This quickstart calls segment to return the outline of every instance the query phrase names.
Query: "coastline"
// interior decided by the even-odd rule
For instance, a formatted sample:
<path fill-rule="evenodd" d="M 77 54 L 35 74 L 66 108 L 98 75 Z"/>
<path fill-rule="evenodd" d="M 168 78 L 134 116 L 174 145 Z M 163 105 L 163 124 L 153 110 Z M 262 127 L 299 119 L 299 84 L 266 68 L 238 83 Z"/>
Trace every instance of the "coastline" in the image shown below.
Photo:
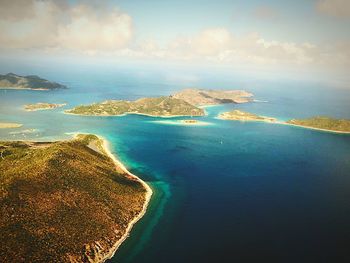
<path fill-rule="evenodd" d="M 331 130 L 319 128 L 308 126 L 293 124 L 281 121 L 279 121 L 276 119 L 275 121 L 265 120 L 238 120 L 226 119 L 219 116 L 216 117 L 216 119 L 232 121 L 249 122 L 263 122 L 273 124 L 277 124 L 291 126 L 307 129 L 319 131 L 324 132 L 326 132 L 338 134 L 350 134 L 350 131 L 343 131 Z M 266 116 L 261 116 L 264 117 Z"/>
<path fill-rule="evenodd" d="M 282 124 L 282 122 L 280 122 L 276 119 L 271 117 L 261 116 L 262 117 L 267 119 L 246 119 L 242 120 L 236 119 L 232 119 L 224 118 L 219 115 L 220 116 L 215 117 L 215 119 L 225 120 L 232 121 L 249 122 L 262 122 L 276 124 Z"/>
<path fill-rule="evenodd" d="M 350 131 L 343 131 L 331 130 L 319 128 L 308 126 L 293 124 L 285 122 L 277 122 L 275 123 L 285 125 L 298 127 L 307 129 L 316 130 L 320 131 L 333 133 L 340 134 L 350 134 Z"/>
<path fill-rule="evenodd" d="M 64 111 L 62 111 L 63 114 L 79 116 L 94 117 L 122 117 L 128 115 L 138 115 L 150 117 L 159 118 L 168 118 L 187 117 L 191 117 L 191 115 L 154 115 L 142 113 L 133 112 L 129 112 L 117 115 L 112 115 L 108 114 L 104 115 L 96 115 L 78 114 L 72 113 Z M 206 115 L 199 115 L 197 116 L 193 116 L 196 117 L 201 117 Z"/>
<path fill-rule="evenodd" d="M 117 159 L 117 157 L 111 152 L 108 140 L 103 137 L 99 135 L 95 135 L 100 141 L 99 145 L 102 149 L 102 152 L 97 149 L 88 145 L 89 148 L 101 154 L 107 155 L 112 161 L 115 169 L 120 170 L 137 181 L 145 188 L 144 199 L 141 211 L 129 221 L 126 228 L 124 229 L 125 233 L 110 246 L 102 247 L 97 240 L 95 241 L 96 247 L 94 251 L 94 255 L 91 257 L 87 254 L 86 254 L 88 262 L 93 263 L 103 263 L 107 260 L 112 258 L 115 254 L 118 249 L 122 244 L 129 236 L 134 225 L 144 216 L 146 212 L 152 196 L 153 192 L 150 186 L 140 178 L 129 171 L 127 169 L 123 163 Z M 78 134 L 91 134 L 89 133 L 82 133 L 76 132 L 74 133 L 69 133 L 71 138 L 66 138 L 62 140 L 59 139 L 51 141 L 52 140 L 47 141 L 46 139 L 44 142 L 69 141 L 76 138 Z M 36 142 L 39 140 L 15 140 L 17 141 L 32 142 Z M 71 258 L 69 254 L 68 256 L 72 262 L 78 262 L 73 258 Z M 14 141 L 12 140 L 3 140 L 6 141 Z"/>
<path fill-rule="evenodd" d="M 42 91 L 47 91 L 50 89 L 40 88 L 34 88 L 36 89 L 31 88 L 27 88 L 11 87 L 0 87 L 0 90 L 27 90 Z"/>
<path fill-rule="evenodd" d="M 108 140 L 101 136 L 97 135 L 96 135 L 98 138 L 102 140 L 102 145 L 101 145 L 104 151 L 106 152 L 107 156 L 111 158 L 114 163 L 116 167 L 118 167 L 124 172 L 130 176 L 134 178 L 140 182 L 146 190 L 145 199 L 142 210 L 141 211 L 138 215 L 129 222 L 124 234 L 109 250 L 107 254 L 103 256 L 99 262 L 104 262 L 107 260 L 112 258 L 118 249 L 121 245 L 128 237 L 129 236 L 133 226 L 145 215 L 148 206 L 153 192 L 150 186 L 145 182 L 137 176 L 128 171 L 122 162 L 117 159 L 112 153 L 110 150 L 110 148 Z"/>
<path fill-rule="evenodd" d="M 159 124 L 169 125 L 186 126 L 209 126 L 214 124 L 212 123 L 202 121 L 198 121 L 194 123 L 187 123 L 183 121 L 185 120 L 158 120 L 154 121 L 150 121 L 148 122 Z"/>

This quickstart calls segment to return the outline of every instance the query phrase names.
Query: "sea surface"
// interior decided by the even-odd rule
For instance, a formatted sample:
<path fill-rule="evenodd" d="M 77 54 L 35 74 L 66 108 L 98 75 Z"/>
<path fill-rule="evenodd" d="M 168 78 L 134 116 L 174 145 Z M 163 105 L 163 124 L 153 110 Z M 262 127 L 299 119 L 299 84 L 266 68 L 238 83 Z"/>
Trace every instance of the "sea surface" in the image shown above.
<path fill-rule="evenodd" d="M 147 213 L 133 229 L 130 236 L 109 262 L 323 262 L 350 262 L 350 136 L 269 123 L 224 121 L 214 118 L 221 112 L 235 108 L 284 120 L 315 115 L 325 115 L 350 119 L 350 91 L 314 82 L 264 80 L 252 79 L 234 74 L 220 73 L 172 71 L 125 67 L 106 68 L 76 67 L 60 67 L 36 65 L 7 68 L 2 64 L 1 73 L 15 71 L 20 74 L 35 74 L 67 85 L 70 89 L 57 91 L 0 90 L 0 121 L 24 123 L 20 129 L 0 129 L 0 139 L 23 140 L 50 140 L 69 139 L 72 132 L 95 133 L 105 137 L 110 143 L 112 150 L 131 172 L 139 176 L 153 188 L 154 194 Z M 135 99 L 146 96 L 168 95 L 189 86 L 217 89 L 243 89 L 253 92 L 258 101 L 240 105 L 228 104 L 206 108 L 207 116 L 197 119 L 212 124 L 204 126 L 169 125 L 165 122 L 157 122 L 157 118 L 135 115 L 119 117 L 91 117 L 64 115 L 63 110 L 80 104 L 101 101 L 107 99 Z M 36 102 L 68 103 L 66 107 L 48 111 L 25 112 L 22 105 Z"/>

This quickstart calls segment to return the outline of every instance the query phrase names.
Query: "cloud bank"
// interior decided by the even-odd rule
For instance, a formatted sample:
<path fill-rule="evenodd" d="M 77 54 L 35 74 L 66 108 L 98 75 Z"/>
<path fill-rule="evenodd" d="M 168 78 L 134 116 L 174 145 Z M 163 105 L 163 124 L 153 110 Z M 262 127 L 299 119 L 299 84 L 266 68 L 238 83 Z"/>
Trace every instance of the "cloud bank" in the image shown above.
<path fill-rule="evenodd" d="M 345 18 L 350 18 L 350 1 L 348 0 L 318 0 L 317 4 L 316 6 L 318 11 L 325 14 L 336 17 Z"/>
<path fill-rule="evenodd" d="M 285 66 L 312 68 L 317 67 L 322 67 L 326 69 L 342 69 L 350 66 L 350 41 L 337 42 L 333 40 L 328 44 L 317 44 L 306 41 L 297 43 L 272 39 L 268 39 L 257 32 L 245 33 L 238 34 L 224 27 L 205 28 L 199 32 L 184 36 L 175 36 L 166 43 L 161 44 L 152 39 L 139 39 L 134 37 L 133 18 L 107 1 L 86 1 L 78 0 L 74 1 L 54 0 L 0 0 L 1 5 L 0 14 L 0 51 L 17 50 L 37 51 L 55 54 L 71 53 L 106 56 L 113 60 L 121 57 L 128 58 L 159 60 L 172 60 L 205 63 L 219 63 L 237 66 L 256 66 L 260 67 L 271 66 L 279 68 Z M 349 15 L 350 1 L 346 0 L 317 0 L 317 10 L 326 14 L 345 17 Z M 252 15 L 261 19 L 273 19 L 278 15 L 273 8 L 261 5 Z"/>
<path fill-rule="evenodd" d="M 165 47 L 160 47 L 152 41 L 142 43 L 134 48 L 120 51 L 117 55 L 151 58 L 183 60 L 186 61 L 206 61 L 210 63 L 221 63 L 230 65 L 251 66 L 274 66 L 281 67 L 285 66 L 300 67 L 307 67 L 342 68 L 346 66 L 350 66 L 350 42 L 333 43 L 328 45 L 321 46 L 307 42 L 302 43 L 286 42 L 266 39 L 258 33 L 253 33 L 241 35 L 237 35 L 225 28 L 208 28 L 192 36 L 184 37 L 178 37 L 171 41 Z"/>
<path fill-rule="evenodd" d="M 86 1 L 78 2 L 72 5 L 65 1 L 43 0 L 2 0 L 0 12 L 0 47 L 5 48 L 36 48 L 69 49 L 89 53 L 93 53 L 100 50 L 111 51 L 126 47 L 132 39 L 133 33 L 132 18 L 127 14 L 122 12 L 116 8 L 101 4 L 95 4 Z"/>

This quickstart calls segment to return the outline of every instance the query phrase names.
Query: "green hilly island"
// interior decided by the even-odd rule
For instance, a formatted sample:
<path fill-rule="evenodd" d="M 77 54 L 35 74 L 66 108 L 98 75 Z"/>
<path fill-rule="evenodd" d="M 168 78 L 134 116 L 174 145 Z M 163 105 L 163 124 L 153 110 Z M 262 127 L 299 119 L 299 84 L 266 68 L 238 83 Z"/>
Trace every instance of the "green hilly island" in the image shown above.
<path fill-rule="evenodd" d="M 105 116 L 110 116 L 127 114 L 129 113 L 163 117 L 176 116 L 202 116 L 205 114 L 204 110 L 192 105 L 185 101 L 181 99 L 177 99 L 171 96 L 162 96 L 164 97 L 148 98 L 142 98 L 135 101 L 115 100 L 108 100 L 100 103 L 96 103 L 89 105 L 84 105 L 78 106 L 72 109 L 65 111 L 66 113 L 82 115 Z"/>
<path fill-rule="evenodd" d="M 75 140 L 52 142 L 0 142 L 0 244 L 0 257 L 2 262 L 101 262 L 109 256 L 115 249 L 115 244 L 120 241 L 125 233 L 130 222 L 140 215 L 146 200 L 146 189 L 138 179 L 128 174 L 121 168 L 116 166 L 102 146 L 102 140 L 93 135 L 80 135 Z"/>
<path fill-rule="evenodd" d="M 300 126 L 311 128 L 326 130 L 340 132 L 350 132 L 350 120 L 346 119 L 339 119 L 323 116 L 315 116 L 317 117 L 313 117 L 305 119 L 294 119 L 287 121 L 287 124 L 295 125 Z"/>
<path fill-rule="evenodd" d="M 67 86 L 61 84 L 44 79 L 34 75 L 25 76 L 21 76 L 13 73 L 9 73 L 4 75 L 0 75 L 0 89 L 19 89 L 40 90 L 46 90 L 65 89 L 66 87 Z"/>

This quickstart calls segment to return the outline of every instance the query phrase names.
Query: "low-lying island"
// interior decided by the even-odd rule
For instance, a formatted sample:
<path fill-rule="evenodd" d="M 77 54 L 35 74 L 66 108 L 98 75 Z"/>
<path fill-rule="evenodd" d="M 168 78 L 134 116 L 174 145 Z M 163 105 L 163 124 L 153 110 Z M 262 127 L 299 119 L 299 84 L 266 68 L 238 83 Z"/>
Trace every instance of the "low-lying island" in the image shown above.
<path fill-rule="evenodd" d="M 27 111 L 34 111 L 45 110 L 49 110 L 58 108 L 63 107 L 67 104 L 65 103 L 60 104 L 52 103 L 44 103 L 41 102 L 33 104 L 28 104 L 24 105 L 24 109 Z"/>

